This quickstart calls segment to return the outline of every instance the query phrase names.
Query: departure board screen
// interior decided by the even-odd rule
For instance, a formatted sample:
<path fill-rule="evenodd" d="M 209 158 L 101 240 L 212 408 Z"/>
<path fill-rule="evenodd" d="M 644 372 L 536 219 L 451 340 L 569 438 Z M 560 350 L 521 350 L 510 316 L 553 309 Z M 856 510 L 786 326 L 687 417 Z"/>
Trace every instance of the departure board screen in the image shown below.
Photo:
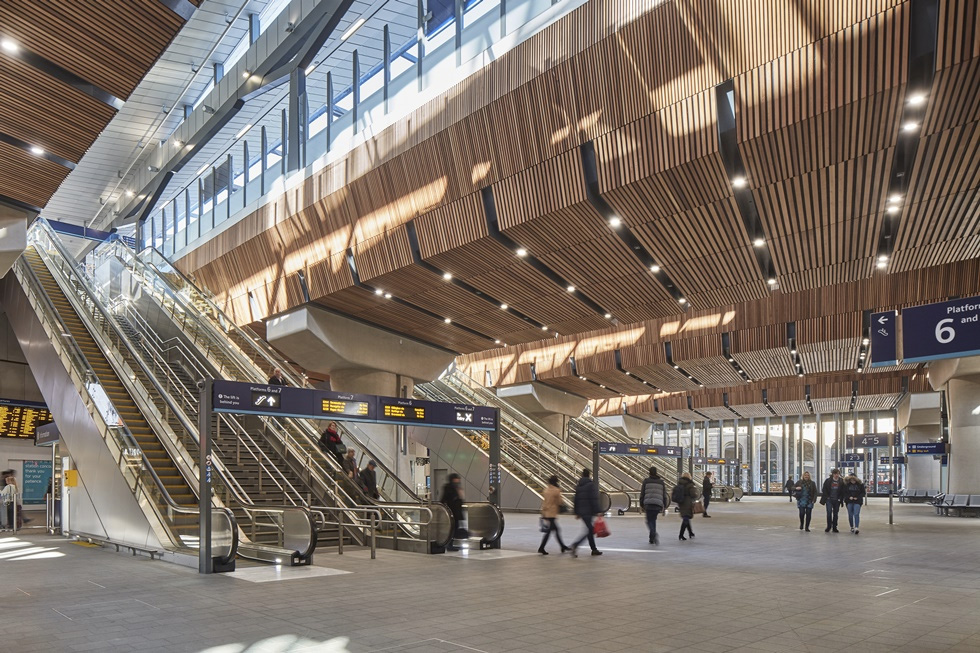
<path fill-rule="evenodd" d="M 389 418 L 400 420 L 425 421 L 426 417 L 426 412 L 424 407 L 420 406 L 409 406 L 386 404 L 382 404 L 383 416 Z"/>
<path fill-rule="evenodd" d="M 321 399 L 321 412 L 325 415 L 361 416 L 365 417 L 369 415 L 369 403 L 362 401 L 353 401 L 341 400 Z"/>
<path fill-rule="evenodd" d="M 32 406 L 0 405 L 0 436 L 18 438 L 34 438 L 36 427 L 54 421 L 51 413 L 45 408 Z"/>

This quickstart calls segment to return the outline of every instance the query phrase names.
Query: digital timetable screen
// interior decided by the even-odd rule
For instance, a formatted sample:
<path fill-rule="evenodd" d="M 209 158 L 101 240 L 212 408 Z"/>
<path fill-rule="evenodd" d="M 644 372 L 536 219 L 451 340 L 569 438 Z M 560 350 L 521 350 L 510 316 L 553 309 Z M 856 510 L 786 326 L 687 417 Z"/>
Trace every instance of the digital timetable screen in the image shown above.
<path fill-rule="evenodd" d="M 321 399 L 320 410 L 325 415 L 361 416 L 368 417 L 370 404 L 365 401 L 354 401 L 331 399 Z"/>
<path fill-rule="evenodd" d="M 36 427 L 53 421 L 52 415 L 46 408 L 30 406 L 0 405 L 0 437 L 27 438 L 34 438 Z"/>
<path fill-rule="evenodd" d="M 384 417 L 409 420 L 422 421 L 426 420 L 426 411 L 424 407 L 420 406 L 407 406 L 386 404 L 382 404 L 383 412 Z"/>

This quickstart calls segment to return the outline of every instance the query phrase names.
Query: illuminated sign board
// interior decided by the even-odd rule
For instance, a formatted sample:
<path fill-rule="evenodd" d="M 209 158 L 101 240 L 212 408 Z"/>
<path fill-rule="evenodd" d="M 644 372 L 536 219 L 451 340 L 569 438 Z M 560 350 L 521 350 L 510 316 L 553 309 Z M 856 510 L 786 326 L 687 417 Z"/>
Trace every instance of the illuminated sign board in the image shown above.
<path fill-rule="evenodd" d="M 53 417 L 44 404 L 29 402 L 16 402 L 12 400 L 2 399 L 0 403 L 0 437 L 34 439 L 36 428 L 53 421 Z"/>
<path fill-rule="evenodd" d="M 670 446 L 662 446 L 640 445 L 633 443 L 597 442 L 593 446 L 601 454 L 630 455 L 649 455 L 671 457 L 682 457 L 683 451 L 682 447 Z"/>

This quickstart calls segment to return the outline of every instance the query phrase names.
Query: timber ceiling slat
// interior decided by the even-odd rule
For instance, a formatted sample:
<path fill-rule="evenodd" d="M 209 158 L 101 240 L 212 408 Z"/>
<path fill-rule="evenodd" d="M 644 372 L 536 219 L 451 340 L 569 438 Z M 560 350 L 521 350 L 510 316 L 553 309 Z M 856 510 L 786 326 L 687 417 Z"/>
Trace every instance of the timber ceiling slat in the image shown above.
<path fill-rule="evenodd" d="M 58 165 L 32 155 L 16 147 L 0 142 L 0 193 L 18 201 L 35 206 L 43 206 L 68 174 L 68 170 Z"/>
<path fill-rule="evenodd" d="M 938 50 L 936 60 L 937 70 L 949 68 L 968 60 L 980 57 L 980 7 L 976 2 L 939 2 Z"/>
<path fill-rule="evenodd" d="M 754 404 L 746 404 L 732 405 L 729 407 L 744 418 L 764 418 L 769 417 L 773 414 L 768 410 L 764 404 L 760 403 Z"/>
<path fill-rule="evenodd" d="M 0 104 L 0 132 L 10 135 L 75 163 L 79 161 L 94 139 L 105 127 L 116 113 L 113 109 L 54 79 L 38 72 L 14 57 L 0 56 L 0 86 L 3 90 L 3 100 Z"/>
<path fill-rule="evenodd" d="M 5 35 L 15 39 L 23 46 L 68 71 L 123 100 L 127 99 L 149 69 L 183 25 L 183 19 L 155 0 L 73 0 L 69 3 L 56 0 L 4 0 L 0 5 L 0 19 Z"/>

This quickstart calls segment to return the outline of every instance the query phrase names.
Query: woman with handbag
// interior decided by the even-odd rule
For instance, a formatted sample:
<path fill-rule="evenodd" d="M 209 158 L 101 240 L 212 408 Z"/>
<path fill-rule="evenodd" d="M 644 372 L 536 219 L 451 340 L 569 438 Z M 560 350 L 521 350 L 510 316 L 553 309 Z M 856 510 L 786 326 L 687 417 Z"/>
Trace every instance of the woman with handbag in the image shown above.
<path fill-rule="evenodd" d="M 694 515 L 696 508 L 697 498 L 698 491 L 692 479 L 690 474 L 685 472 L 679 480 L 677 487 L 682 488 L 676 491 L 678 500 L 677 502 L 682 522 L 679 535 L 679 540 L 683 541 L 688 539 L 685 535 L 686 532 L 692 540 L 695 536 L 692 529 L 690 520 Z"/>
<path fill-rule="evenodd" d="M 544 535 L 538 550 L 538 554 L 548 555 L 545 547 L 553 531 L 563 553 L 571 549 L 563 543 L 557 523 L 557 517 L 563 511 L 564 505 L 560 490 L 558 477 L 553 475 L 548 480 L 548 486 L 544 489 L 541 510 L 541 529 Z"/>

